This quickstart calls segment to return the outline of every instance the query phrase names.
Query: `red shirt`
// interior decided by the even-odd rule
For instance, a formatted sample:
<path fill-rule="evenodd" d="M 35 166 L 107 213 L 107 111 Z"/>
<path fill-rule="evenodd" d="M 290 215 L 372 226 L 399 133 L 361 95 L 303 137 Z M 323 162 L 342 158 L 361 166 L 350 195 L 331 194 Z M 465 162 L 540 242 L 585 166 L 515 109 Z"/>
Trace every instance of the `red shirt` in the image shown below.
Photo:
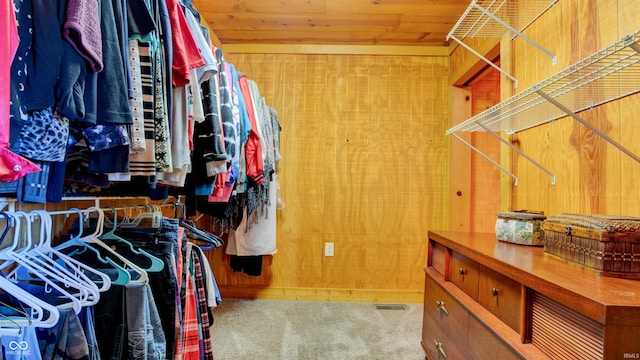
<path fill-rule="evenodd" d="M 172 64 L 172 83 L 174 87 L 179 87 L 186 86 L 189 82 L 190 77 L 189 70 L 205 65 L 205 63 L 201 56 L 197 45 L 189 28 L 182 8 L 178 0 L 166 0 L 167 7 L 171 24 L 173 57 Z"/>

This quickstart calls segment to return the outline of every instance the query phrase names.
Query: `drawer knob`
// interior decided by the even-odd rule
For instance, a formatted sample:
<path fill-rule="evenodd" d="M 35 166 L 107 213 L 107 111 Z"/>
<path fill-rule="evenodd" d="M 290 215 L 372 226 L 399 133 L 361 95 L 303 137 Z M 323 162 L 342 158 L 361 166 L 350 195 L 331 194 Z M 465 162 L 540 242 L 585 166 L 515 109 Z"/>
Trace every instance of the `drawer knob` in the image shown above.
<path fill-rule="evenodd" d="M 446 315 L 449 315 L 448 311 L 445 306 L 445 303 L 442 301 L 436 301 L 436 306 L 437 304 L 438 309 Z"/>
<path fill-rule="evenodd" d="M 494 287 L 494 288 L 491 289 L 491 293 L 493 297 L 498 296 L 499 292 L 499 290 L 498 289 Z"/>
<path fill-rule="evenodd" d="M 466 271 L 465 269 L 461 267 L 460 269 L 459 267 L 459 274 L 461 275 L 465 275 Z"/>
<path fill-rule="evenodd" d="M 444 350 L 442 343 L 434 339 L 435 347 L 436 351 L 441 354 L 445 359 L 447 356 Z"/>

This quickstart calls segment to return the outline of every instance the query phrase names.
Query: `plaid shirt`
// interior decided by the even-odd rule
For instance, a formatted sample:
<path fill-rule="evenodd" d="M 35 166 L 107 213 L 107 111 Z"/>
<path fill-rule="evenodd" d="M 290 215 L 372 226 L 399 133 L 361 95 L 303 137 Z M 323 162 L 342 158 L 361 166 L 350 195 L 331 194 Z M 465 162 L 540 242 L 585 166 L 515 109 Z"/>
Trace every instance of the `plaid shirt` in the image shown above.
<path fill-rule="evenodd" d="M 210 322 L 207 302 L 204 278 L 201 265 L 200 258 L 197 251 L 191 251 L 191 258 L 193 267 L 193 277 L 195 284 L 196 295 L 199 313 L 200 327 L 202 334 L 202 347 L 204 358 L 204 360 L 213 360 L 214 358 L 211 340 L 210 327 L 211 323 Z"/>

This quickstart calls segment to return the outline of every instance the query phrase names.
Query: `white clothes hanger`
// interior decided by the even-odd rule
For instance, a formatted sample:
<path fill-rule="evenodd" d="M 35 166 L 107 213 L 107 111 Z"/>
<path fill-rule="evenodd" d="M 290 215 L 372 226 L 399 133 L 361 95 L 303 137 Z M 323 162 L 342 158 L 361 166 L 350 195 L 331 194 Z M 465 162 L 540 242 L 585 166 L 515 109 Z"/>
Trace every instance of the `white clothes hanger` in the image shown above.
<path fill-rule="evenodd" d="M 20 241 L 22 216 L 23 217 L 27 214 L 23 212 L 19 211 L 8 214 L 5 213 L 11 218 L 14 230 L 14 242 L 10 248 L 6 248 L 0 251 L 0 259 L 7 260 L 1 267 L 5 267 L 13 262 L 19 266 L 23 266 L 45 283 L 45 291 L 51 291 L 50 288 L 57 290 L 60 294 L 59 298 L 70 300 L 56 306 L 60 308 L 71 308 L 78 314 L 82 307 L 82 302 L 88 299 L 89 293 L 85 287 L 79 285 L 72 279 L 58 273 L 49 268 L 34 262 L 16 250 Z M 65 288 L 77 290 L 73 295 L 67 290 L 58 285 L 58 283 L 64 284 Z M 30 232 L 29 226 L 26 231 Z M 31 235 L 27 232 L 27 236 Z"/>
<path fill-rule="evenodd" d="M 13 314 L 0 316 L 0 334 L 7 334 L 9 330 L 15 330 L 15 327 L 34 326 L 49 328 L 57 324 L 59 317 L 59 311 L 55 306 L 44 301 L 29 293 L 4 277 L 1 273 L 0 276 L 0 289 L 11 295 L 17 300 L 29 308 L 18 315 Z M 11 218 L 4 212 L 0 214 L 6 221 L 7 225 L 3 233 L 0 237 L 0 242 L 4 240 L 8 232 L 11 225 Z"/>
<path fill-rule="evenodd" d="M 97 248 L 90 244 L 81 240 L 81 230 L 77 234 L 66 241 L 56 246 L 55 249 L 73 258 L 74 256 L 85 253 L 85 251 L 89 251 L 91 255 L 101 263 L 115 271 L 115 279 L 110 278 L 111 284 L 126 285 L 131 281 L 131 275 L 125 268 L 108 257 L 109 256 L 103 257 L 99 250 Z M 81 229 L 83 227 L 83 223 L 82 212 L 75 208 L 68 211 L 62 212 L 62 214 L 70 214 L 74 212 L 78 213 L 80 217 L 78 221 Z M 77 261 L 83 262 L 82 258 Z M 53 214 L 60 214 L 60 212 L 56 212 Z"/>
<path fill-rule="evenodd" d="M 27 245 L 15 250 L 26 259 L 48 271 L 46 274 L 54 273 L 56 275 L 51 279 L 55 281 L 60 280 L 66 289 L 74 288 L 78 290 L 74 295 L 79 298 L 83 306 L 95 305 L 99 300 L 99 288 L 85 274 L 78 270 L 71 269 L 64 265 L 54 261 L 51 257 L 37 252 L 33 243 L 32 229 L 35 213 L 28 214 L 23 212 L 17 212 L 25 217 L 27 221 L 26 232 Z M 10 279 L 21 280 L 20 274 L 27 274 L 27 278 L 22 280 L 33 280 L 33 276 L 29 276 L 29 271 L 23 266 L 18 266 L 7 275 Z M 41 227 L 40 237 L 46 236 L 50 236 L 51 230 L 50 217 L 48 225 L 46 219 L 40 223 Z"/>
<path fill-rule="evenodd" d="M 85 243 L 93 245 L 102 250 L 112 259 L 117 259 L 124 265 L 125 269 L 130 269 L 138 276 L 134 279 L 129 280 L 131 284 L 144 284 L 148 283 L 148 275 L 146 271 L 116 252 L 109 246 L 98 238 L 102 234 L 104 222 L 104 214 L 103 210 L 97 207 L 89 207 L 87 212 L 96 212 L 98 215 L 96 229 L 94 233 L 83 236 L 77 239 Z M 82 220 L 79 221 L 80 229 L 82 229 Z M 74 208 L 70 210 L 81 212 L 79 210 Z"/>
<path fill-rule="evenodd" d="M 59 311 L 57 307 L 42 300 L 18 286 L 4 277 L 0 275 L 0 288 L 28 307 L 21 315 L 8 315 L 0 316 L 0 326 L 2 329 L 19 327 L 34 326 L 45 328 L 51 328 L 57 324 L 60 316 Z"/>
<path fill-rule="evenodd" d="M 51 246 L 52 234 L 52 219 L 50 213 L 45 210 L 34 210 L 29 214 L 40 219 L 40 236 L 37 243 L 33 244 L 28 251 L 28 254 L 41 259 L 46 259 L 54 268 L 62 268 L 62 271 L 68 271 L 81 283 L 92 289 L 96 294 L 94 301 L 87 305 L 94 305 L 99 299 L 98 292 L 103 292 L 109 289 L 111 285 L 111 280 L 108 275 L 93 268 L 55 249 Z M 17 274 L 19 280 L 30 280 L 31 278 L 25 268 L 19 267 Z"/>

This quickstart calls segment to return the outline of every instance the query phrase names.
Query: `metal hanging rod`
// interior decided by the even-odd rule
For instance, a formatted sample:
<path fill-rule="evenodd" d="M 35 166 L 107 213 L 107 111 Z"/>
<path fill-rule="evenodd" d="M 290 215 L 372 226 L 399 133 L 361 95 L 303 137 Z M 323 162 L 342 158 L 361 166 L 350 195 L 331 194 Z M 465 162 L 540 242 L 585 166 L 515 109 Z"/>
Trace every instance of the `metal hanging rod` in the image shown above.
<path fill-rule="evenodd" d="M 15 209 L 16 199 L 12 198 L 0 198 L 0 211 L 7 211 L 11 212 L 15 211 Z"/>

